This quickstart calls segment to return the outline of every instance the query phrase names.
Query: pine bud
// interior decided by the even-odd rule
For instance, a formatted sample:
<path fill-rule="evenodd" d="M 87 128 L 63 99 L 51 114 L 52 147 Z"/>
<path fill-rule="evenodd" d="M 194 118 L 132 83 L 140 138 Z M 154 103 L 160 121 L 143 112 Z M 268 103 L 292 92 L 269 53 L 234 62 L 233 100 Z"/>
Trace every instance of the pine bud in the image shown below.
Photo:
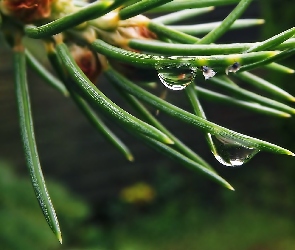
<path fill-rule="evenodd" d="M 92 83 L 95 83 L 102 70 L 101 64 L 99 63 L 98 59 L 92 51 L 87 48 L 78 46 L 76 45 L 71 45 L 70 50 L 73 57 L 77 64 L 83 72 L 89 79 Z"/>
<path fill-rule="evenodd" d="M 11 16 L 19 20 L 24 23 L 32 23 L 49 17 L 51 13 L 51 7 L 53 0 L 2 0 L 0 3 L 0 8 L 2 12 L 6 15 Z"/>

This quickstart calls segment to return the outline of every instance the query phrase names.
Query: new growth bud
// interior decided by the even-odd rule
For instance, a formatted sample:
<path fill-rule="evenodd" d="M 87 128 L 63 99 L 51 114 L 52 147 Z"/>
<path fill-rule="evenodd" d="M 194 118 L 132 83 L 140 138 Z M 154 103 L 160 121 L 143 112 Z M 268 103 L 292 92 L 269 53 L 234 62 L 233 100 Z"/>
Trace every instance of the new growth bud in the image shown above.
<path fill-rule="evenodd" d="M 3 13 L 3 14 L 14 17 L 15 18 L 24 23 L 33 23 L 40 20 L 45 19 L 49 17 L 51 13 L 51 7 L 53 0 L 2 0 L 0 3 L 0 8 Z"/>
<path fill-rule="evenodd" d="M 88 48 L 82 47 L 75 45 L 71 45 L 70 48 L 71 53 L 73 57 L 77 64 L 83 72 L 89 79 L 92 83 L 95 83 L 102 70 L 101 64 L 99 63 L 98 59 L 94 53 L 90 50 Z"/>

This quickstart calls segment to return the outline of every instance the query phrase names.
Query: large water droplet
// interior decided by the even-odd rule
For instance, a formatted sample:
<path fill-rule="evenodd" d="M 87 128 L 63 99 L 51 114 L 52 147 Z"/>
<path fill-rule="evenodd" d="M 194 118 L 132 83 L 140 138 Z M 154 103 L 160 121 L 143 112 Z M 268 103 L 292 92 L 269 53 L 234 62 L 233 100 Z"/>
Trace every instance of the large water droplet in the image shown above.
<path fill-rule="evenodd" d="M 215 147 L 216 152 L 212 152 L 217 160 L 223 165 L 231 167 L 240 166 L 248 161 L 255 155 L 260 151 L 258 150 L 260 149 L 247 147 L 236 141 L 232 139 L 227 138 L 220 136 L 216 136 L 212 135 L 211 137 Z"/>
<path fill-rule="evenodd" d="M 180 66 L 182 65 L 176 66 L 164 66 L 160 65 L 155 67 L 158 73 L 159 78 L 163 85 L 170 89 L 175 90 L 181 90 L 183 89 L 191 83 L 194 79 L 196 75 L 196 69 L 188 67 L 189 66 Z"/>

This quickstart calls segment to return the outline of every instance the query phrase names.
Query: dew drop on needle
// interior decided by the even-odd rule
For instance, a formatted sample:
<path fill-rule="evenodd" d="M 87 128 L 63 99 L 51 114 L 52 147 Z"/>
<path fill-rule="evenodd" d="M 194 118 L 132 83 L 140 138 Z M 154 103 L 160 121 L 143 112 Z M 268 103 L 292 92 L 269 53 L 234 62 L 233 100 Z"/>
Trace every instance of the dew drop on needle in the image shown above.
<path fill-rule="evenodd" d="M 203 73 L 203 75 L 205 79 L 206 80 L 211 78 L 215 76 L 216 72 L 211 68 L 207 66 L 202 66 L 201 69 Z"/>
<path fill-rule="evenodd" d="M 175 66 L 162 66 L 160 65 L 155 67 L 158 73 L 158 76 L 163 85 L 172 90 L 182 90 L 191 83 L 194 79 L 196 75 L 196 70 L 192 68 L 187 67 Z"/>
<path fill-rule="evenodd" d="M 237 62 L 234 63 L 225 69 L 226 76 L 227 74 L 228 76 L 229 71 L 230 72 L 236 73 L 240 68 L 242 66 Z"/>
<path fill-rule="evenodd" d="M 255 148 L 251 148 L 241 144 L 241 143 L 230 138 L 226 138 L 221 136 L 217 136 L 211 135 L 212 140 L 215 148 L 215 152 L 213 152 L 215 158 L 222 164 L 226 166 L 233 167 L 240 166 L 242 165 L 248 161 L 259 152 L 259 149 Z"/>

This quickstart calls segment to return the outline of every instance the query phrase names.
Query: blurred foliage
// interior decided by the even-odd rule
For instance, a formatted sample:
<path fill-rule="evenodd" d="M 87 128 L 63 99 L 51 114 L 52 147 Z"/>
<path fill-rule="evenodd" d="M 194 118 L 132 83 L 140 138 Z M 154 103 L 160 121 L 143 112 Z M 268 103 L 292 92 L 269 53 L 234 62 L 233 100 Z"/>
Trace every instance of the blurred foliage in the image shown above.
<path fill-rule="evenodd" d="M 113 198 L 108 204 L 104 203 L 104 218 L 109 218 L 107 232 L 109 240 L 107 249 L 116 250 L 147 250 L 151 249 L 166 250 L 181 250 L 186 249 L 203 250 L 295 250 L 295 241 L 293 236 L 295 231 L 294 217 L 293 213 L 295 205 L 293 197 L 295 189 L 294 183 L 286 175 L 294 176 L 293 170 L 287 173 L 266 165 L 257 164 L 257 170 L 247 171 L 240 169 L 241 175 L 237 171 L 233 171 L 238 180 L 236 184 L 237 191 L 232 193 L 225 190 L 214 188 L 200 178 L 190 175 L 176 173 L 163 166 L 158 166 L 154 179 L 147 186 L 155 191 L 155 197 L 152 203 L 129 203 L 121 199 L 119 193 L 117 199 Z M 126 188 L 137 187 L 138 182 L 133 185 Z"/>
<path fill-rule="evenodd" d="M 15 175 L 12 166 L 1 161 L 0 168 L 0 218 L 1 222 L 0 239 L 1 249 L 50 249 L 147 250 L 151 249 L 166 250 L 200 249 L 205 250 L 291 250 L 295 248 L 293 215 L 294 205 L 294 183 L 285 175 L 294 175 L 291 171 L 288 173 L 273 169 L 262 173 L 269 166 L 260 166 L 255 177 L 249 174 L 239 175 L 241 183 L 236 184 L 238 191 L 233 193 L 223 189 L 210 188 L 207 182 L 202 182 L 202 178 L 173 172 L 164 166 L 159 166 L 153 180 L 149 183 L 142 181 L 126 187 L 107 203 L 102 204 L 97 213 L 104 211 L 103 218 L 92 218 L 90 209 L 85 203 L 71 194 L 63 187 L 55 183 L 48 182 L 54 204 L 62 224 L 62 229 L 64 233 L 64 245 L 60 246 L 54 239 L 54 235 L 48 229 L 36 202 L 28 178 L 24 179 Z M 146 193 L 153 192 L 153 199 L 148 202 L 127 202 L 121 198 L 122 192 L 127 190 L 138 197 L 146 197 Z M 203 192 L 198 192 L 202 187 L 207 191 L 205 196 Z"/>
<path fill-rule="evenodd" d="M 122 200 L 128 203 L 139 204 L 144 204 L 149 203 L 153 201 L 155 197 L 155 193 L 152 187 L 149 185 L 143 182 L 139 182 L 129 187 L 125 187 L 121 192 L 120 195 Z"/>
<path fill-rule="evenodd" d="M 291 6 L 293 2 L 292 0 L 283 0 L 279 1 L 275 0 L 262 0 L 261 2 L 260 0 L 261 12 L 262 16 L 266 21 L 265 25 L 264 26 L 263 35 L 264 37 L 268 37 L 280 32 L 282 30 L 290 28 L 294 23 L 295 18 L 294 15 L 294 10 Z"/>
<path fill-rule="evenodd" d="M 245 206 L 235 206 L 225 211 L 221 211 L 216 213 L 216 209 L 210 208 L 205 209 L 201 203 L 197 204 L 197 202 L 189 204 L 180 202 L 172 203 L 171 201 L 152 215 L 145 215 L 140 217 L 133 217 L 128 224 L 117 224 L 114 229 L 113 234 L 115 245 L 113 249 L 126 250 L 134 250 L 138 249 L 143 250 L 155 249 L 168 250 L 199 249 L 206 250 L 278 250 L 292 250 L 295 246 L 295 241 L 293 237 L 295 227 L 291 220 L 285 216 L 280 216 L 257 208 Z"/>
<path fill-rule="evenodd" d="M 168 250 L 196 249 L 209 250 L 236 250 L 292 250 L 295 246 L 295 241 L 293 237 L 295 230 L 293 219 L 294 200 L 293 199 L 295 188 L 291 178 L 285 178 L 286 174 L 294 175 L 291 170 L 288 174 L 273 168 L 268 171 L 264 171 L 270 166 L 261 166 L 256 171 L 257 175 L 253 176 L 251 170 L 236 175 L 240 181 L 236 184 L 237 192 L 233 193 L 220 189 L 213 188 L 200 177 L 172 172 L 168 167 L 158 166 L 154 179 L 148 184 L 139 182 L 126 188 L 138 191 L 138 187 L 147 187 L 154 192 L 155 196 L 152 203 L 129 203 L 122 201 L 120 194 L 101 209 L 105 209 L 104 217 L 110 219 L 105 232 L 108 237 L 104 242 L 106 249 L 115 250 L 147 250 L 151 249 Z M 201 189 L 208 192 L 197 192 Z"/>
<path fill-rule="evenodd" d="M 47 249 L 63 249 L 55 239 L 54 234 L 49 230 L 36 201 L 31 184 L 28 178 L 21 178 L 15 174 L 11 165 L 4 162 L 0 161 L 0 188 L 1 192 L 0 199 L 0 219 L 1 223 L 0 236 L 0 243 L 1 249 L 13 250 L 16 249 L 28 249 L 32 250 Z M 64 242 L 67 247 L 78 246 L 84 249 L 95 246 L 96 248 L 101 244 L 102 234 L 101 230 L 87 222 L 91 214 L 89 206 L 84 202 L 71 194 L 63 187 L 59 184 L 48 181 L 50 192 L 62 225 L 63 230 L 65 233 Z"/>

